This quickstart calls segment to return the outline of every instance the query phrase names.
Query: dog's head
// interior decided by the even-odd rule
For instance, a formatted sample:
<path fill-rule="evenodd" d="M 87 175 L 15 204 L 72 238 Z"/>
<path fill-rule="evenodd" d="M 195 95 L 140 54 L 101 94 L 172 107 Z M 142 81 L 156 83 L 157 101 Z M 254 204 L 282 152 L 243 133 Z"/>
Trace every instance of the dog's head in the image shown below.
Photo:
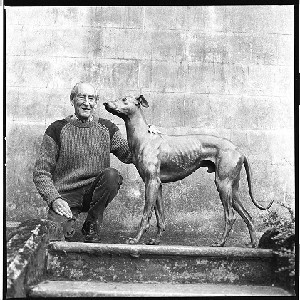
<path fill-rule="evenodd" d="M 115 101 L 111 101 L 104 103 L 105 108 L 107 111 L 124 119 L 125 118 L 133 114 L 138 110 L 139 110 L 141 106 L 145 107 L 149 107 L 148 103 L 142 94 L 138 97 L 126 96 Z"/>

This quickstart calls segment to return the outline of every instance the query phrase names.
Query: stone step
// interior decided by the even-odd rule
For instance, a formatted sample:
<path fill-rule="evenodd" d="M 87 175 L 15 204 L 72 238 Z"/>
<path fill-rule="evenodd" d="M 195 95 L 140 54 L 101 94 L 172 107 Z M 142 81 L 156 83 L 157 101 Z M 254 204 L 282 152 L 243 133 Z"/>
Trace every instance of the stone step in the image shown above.
<path fill-rule="evenodd" d="M 95 244 L 59 242 L 53 242 L 49 244 L 47 266 L 47 280 L 88 280 L 114 282 L 156 282 L 197 283 L 219 283 L 272 285 L 275 281 L 275 274 L 276 260 L 271 250 L 262 249 L 224 247 L 205 247 L 152 245 L 102 244 Z"/>
<path fill-rule="evenodd" d="M 221 284 L 194 284 L 150 283 L 110 283 L 90 281 L 44 281 L 31 288 L 29 295 L 30 298 L 56 297 L 158 297 L 203 296 L 287 296 L 291 295 L 286 291 L 278 287 L 266 286 L 243 285 Z"/>

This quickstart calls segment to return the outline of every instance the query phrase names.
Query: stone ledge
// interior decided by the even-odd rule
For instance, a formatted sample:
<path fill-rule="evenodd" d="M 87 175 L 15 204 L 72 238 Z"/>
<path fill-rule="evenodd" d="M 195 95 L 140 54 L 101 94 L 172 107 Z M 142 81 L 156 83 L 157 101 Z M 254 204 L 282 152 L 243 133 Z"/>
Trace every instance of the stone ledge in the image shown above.
<path fill-rule="evenodd" d="M 260 258 L 274 258 L 273 250 L 268 249 L 238 248 L 239 247 L 201 247 L 187 246 L 165 245 L 144 245 L 136 244 L 138 245 L 116 244 L 104 244 L 96 243 L 92 244 L 77 242 L 67 243 L 69 242 L 52 242 L 49 246 L 50 250 L 69 252 L 96 254 L 120 254 L 141 255 L 145 254 L 158 255 L 199 256 L 204 257 L 223 257 L 255 259 Z"/>

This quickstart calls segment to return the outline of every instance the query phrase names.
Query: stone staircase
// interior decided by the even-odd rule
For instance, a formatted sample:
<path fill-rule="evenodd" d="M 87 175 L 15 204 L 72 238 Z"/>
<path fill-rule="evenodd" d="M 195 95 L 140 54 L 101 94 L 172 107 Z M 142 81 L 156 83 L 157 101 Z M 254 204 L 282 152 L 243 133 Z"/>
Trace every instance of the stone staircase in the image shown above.
<path fill-rule="evenodd" d="M 274 296 L 286 296 L 291 294 L 276 285 L 276 277 L 275 273 L 276 259 L 271 250 L 261 249 L 226 247 L 222 248 L 167 245 L 152 246 L 147 245 L 105 244 L 89 244 L 77 242 L 50 242 L 48 246 L 45 271 L 40 281 L 29 288 L 27 296 L 31 298 L 56 297 L 103 297 L 116 296 L 120 297 L 133 296 L 137 297 L 190 296 L 229 296 L 233 295 Z"/>

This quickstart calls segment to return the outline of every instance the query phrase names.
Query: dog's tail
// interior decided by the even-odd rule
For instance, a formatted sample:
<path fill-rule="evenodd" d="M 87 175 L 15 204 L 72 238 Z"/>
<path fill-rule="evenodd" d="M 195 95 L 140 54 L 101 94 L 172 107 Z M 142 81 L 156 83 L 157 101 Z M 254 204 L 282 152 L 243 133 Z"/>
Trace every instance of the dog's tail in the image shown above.
<path fill-rule="evenodd" d="M 252 189 L 252 173 L 250 167 L 250 165 L 245 155 L 244 157 L 244 166 L 246 171 L 248 184 L 249 190 L 249 194 L 251 198 L 251 199 L 255 206 L 262 210 L 266 210 L 270 208 L 272 205 L 274 201 L 273 199 L 267 207 L 264 207 L 262 206 L 256 202 L 253 196 Z"/>

